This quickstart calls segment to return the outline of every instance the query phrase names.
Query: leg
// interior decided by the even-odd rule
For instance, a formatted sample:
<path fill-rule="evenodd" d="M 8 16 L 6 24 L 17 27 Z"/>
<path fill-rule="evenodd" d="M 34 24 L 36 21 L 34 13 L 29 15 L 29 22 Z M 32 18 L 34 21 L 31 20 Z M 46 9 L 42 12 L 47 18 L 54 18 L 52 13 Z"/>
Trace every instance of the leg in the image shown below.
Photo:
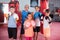
<path fill-rule="evenodd" d="M 21 39 L 22 40 L 23 40 L 24 36 L 24 26 L 22 24 L 21 31 L 21 37 L 20 35 Z"/>
<path fill-rule="evenodd" d="M 20 36 L 21 37 L 20 35 L 22 34 L 20 34 L 21 28 L 18 27 L 17 30 L 17 40 L 21 40 Z"/>
<path fill-rule="evenodd" d="M 46 28 L 44 32 L 45 40 L 49 40 L 50 36 L 50 28 Z"/>
<path fill-rule="evenodd" d="M 24 37 L 27 39 L 25 40 L 29 40 L 29 37 Z"/>
<path fill-rule="evenodd" d="M 13 28 L 12 32 L 13 34 L 13 40 L 17 40 L 17 28 Z"/>
<path fill-rule="evenodd" d="M 38 33 L 40 32 L 37 32 L 36 39 L 37 40 L 38 38 Z"/>
<path fill-rule="evenodd" d="M 32 37 L 29 37 L 29 40 L 32 40 Z"/>
<path fill-rule="evenodd" d="M 36 39 L 37 40 L 38 40 L 38 35 L 40 31 L 40 26 L 37 27 Z"/>
<path fill-rule="evenodd" d="M 34 33 L 33 40 L 35 40 L 35 31 Z"/>
<path fill-rule="evenodd" d="M 33 40 L 36 40 L 37 31 L 35 27 L 34 29 L 34 33 Z"/>
<path fill-rule="evenodd" d="M 46 36 L 45 39 L 46 40 L 48 40 Z"/>
<path fill-rule="evenodd" d="M 45 40 L 49 40 L 50 37 L 45 37 Z"/>
<path fill-rule="evenodd" d="M 35 40 L 37 40 L 37 32 L 35 32 Z"/>
<path fill-rule="evenodd" d="M 14 39 L 12 37 L 12 28 L 8 28 L 8 30 L 9 40 L 10 40 Z"/>
<path fill-rule="evenodd" d="M 39 31 L 40 31 L 40 27 L 36 27 L 35 38 L 35 40 L 37 40 Z"/>
<path fill-rule="evenodd" d="M 13 38 L 9 38 L 9 40 L 13 40 Z"/>

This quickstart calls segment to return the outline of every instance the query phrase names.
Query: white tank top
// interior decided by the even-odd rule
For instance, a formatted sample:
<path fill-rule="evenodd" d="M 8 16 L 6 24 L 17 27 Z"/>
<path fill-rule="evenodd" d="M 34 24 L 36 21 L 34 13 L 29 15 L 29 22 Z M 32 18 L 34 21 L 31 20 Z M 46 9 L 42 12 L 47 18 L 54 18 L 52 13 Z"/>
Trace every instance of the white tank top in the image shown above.
<path fill-rule="evenodd" d="M 36 20 L 35 18 L 36 26 L 40 27 L 40 19 L 38 17 Z"/>

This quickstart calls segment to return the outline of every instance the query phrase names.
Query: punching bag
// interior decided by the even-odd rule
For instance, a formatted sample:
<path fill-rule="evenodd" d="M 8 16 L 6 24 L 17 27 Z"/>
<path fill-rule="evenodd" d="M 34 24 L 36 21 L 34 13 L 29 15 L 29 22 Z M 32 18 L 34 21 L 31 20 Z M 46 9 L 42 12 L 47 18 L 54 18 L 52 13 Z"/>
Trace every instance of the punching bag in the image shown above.
<path fill-rule="evenodd" d="M 48 9 L 48 0 L 40 0 L 40 11 L 44 16 L 45 14 L 44 9 Z M 41 32 L 43 35 L 43 23 L 41 23 Z"/>
<path fill-rule="evenodd" d="M 0 23 L 3 22 L 4 22 L 4 16 L 3 9 L 3 5 L 4 4 L 0 3 Z"/>

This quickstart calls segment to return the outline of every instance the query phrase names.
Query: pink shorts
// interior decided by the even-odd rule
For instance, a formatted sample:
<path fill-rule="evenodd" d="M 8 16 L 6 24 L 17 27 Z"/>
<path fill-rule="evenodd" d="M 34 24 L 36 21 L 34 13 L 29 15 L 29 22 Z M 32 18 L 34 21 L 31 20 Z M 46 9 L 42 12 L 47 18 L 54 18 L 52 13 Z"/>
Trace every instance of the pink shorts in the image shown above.
<path fill-rule="evenodd" d="M 25 36 L 26 40 L 32 40 L 32 37 L 26 37 Z"/>

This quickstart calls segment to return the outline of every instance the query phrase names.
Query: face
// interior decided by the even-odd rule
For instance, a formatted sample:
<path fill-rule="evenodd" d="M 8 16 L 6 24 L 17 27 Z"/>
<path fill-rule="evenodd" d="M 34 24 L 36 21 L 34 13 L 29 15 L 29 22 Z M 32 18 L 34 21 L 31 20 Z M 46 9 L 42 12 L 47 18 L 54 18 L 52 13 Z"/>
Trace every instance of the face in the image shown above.
<path fill-rule="evenodd" d="M 28 5 L 25 5 L 25 10 L 28 11 L 29 7 Z"/>
<path fill-rule="evenodd" d="M 30 13 L 28 16 L 29 21 L 30 20 L 32 19 L 32 15 Z"/>
<path fill-rule="evenodd" d="M 46 13 L 46 16 L 49 16 L 50 15 L 50 11 L 49 13 Z"/>
<path fill-rule="evenodd" d="M 16 0 L 11 0 L 14 1 Z"/>
<path fill-rule="evenodd" d="M 35 10 L 38 11 L 39 11 L 39 7 L 36 7 Z"/>
<path fill-rule="evenodd" d="M 10 12 L 13 13 L 15 12 L 15 8 L 10 8 Z"/>

